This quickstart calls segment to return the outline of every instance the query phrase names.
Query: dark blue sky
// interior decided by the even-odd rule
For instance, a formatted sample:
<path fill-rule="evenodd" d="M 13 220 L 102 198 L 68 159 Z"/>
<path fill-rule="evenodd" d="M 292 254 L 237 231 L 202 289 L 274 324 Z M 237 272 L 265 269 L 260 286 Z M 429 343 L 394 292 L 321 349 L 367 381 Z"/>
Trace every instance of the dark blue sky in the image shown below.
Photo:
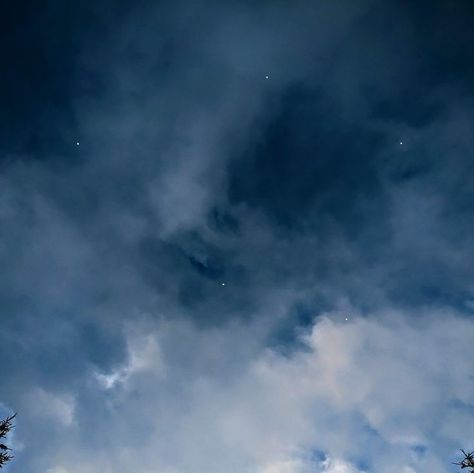
<path fill-rule="evenodd" d="M 265 473 L 426 471 L 446 472 L 457 447 L 472 448 L 474 432 L 461 421 L 474 406 L 473 367 L 469 356 L 474 338 L 474 218 L 474 5 L 468 1 L 313 0 L 153 2 L 140 1 L 50 2 L 4 5 L 0 15 L 0 40 L 3 62 L 0 78 L 0 253 L 1 361 L 6 368 L 0 390 L 1 412 L 20 411 L 13 443 L 17 455 L 9 470 L 27 473 L 124 472 L 195 473 L 231 471 Z"/>

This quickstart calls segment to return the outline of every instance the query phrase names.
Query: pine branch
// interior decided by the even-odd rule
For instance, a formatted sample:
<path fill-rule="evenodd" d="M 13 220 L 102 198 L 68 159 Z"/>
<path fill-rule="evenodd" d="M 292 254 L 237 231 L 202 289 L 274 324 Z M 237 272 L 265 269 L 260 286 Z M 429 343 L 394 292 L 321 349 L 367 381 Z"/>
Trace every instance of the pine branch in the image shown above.
<path fill-rule="evenodd" d="M 464 458 L 459 462 L 455 462 L 454 464 L 458 465 L 462 469 L 466 468 L 470 468 L 470 469 L 468 473 L 474 473 L 474 451 L 467 453 L 462 449 L 461 450 L 462 454 L 463 452 Z"/>
<path fill-rule="evenodd" d="M 1 439 L 5 438 L 12 429 L 14 427 L 13 420 L 16 416 L 16 413 L 0 421 L 0 437 Z M 13 459 L 13 455 L 9 453 L 11 449 L 6 445 L 0 442 L 0 468 L 3 468 L 4 465 Z"/>

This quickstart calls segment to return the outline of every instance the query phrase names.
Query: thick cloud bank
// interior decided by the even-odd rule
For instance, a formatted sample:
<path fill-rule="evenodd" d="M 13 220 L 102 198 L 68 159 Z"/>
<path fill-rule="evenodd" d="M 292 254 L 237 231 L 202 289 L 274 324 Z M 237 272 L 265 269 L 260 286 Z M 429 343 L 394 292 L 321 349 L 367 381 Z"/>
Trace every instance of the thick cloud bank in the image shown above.
<path fill-rule="evenodd" d="M 411 314 L 396 313 L 374 314 L 368 317 L 353 316 L 347 321 L 338 313 L 324 315 L 306 332 L 301 334 L 302 347 L 286 357 L 273 348 L 250 355 L 247 340 L 254 332 L 253 327 L 225 327 L 218 331 L 202 331 L 188 323 L 142 321 L 140 328 L 125 328 L 128 349 L 125 361 L 107 373 L 88 372 L 76 393 L 35 393 L 43 422 L 53 423 L 64 440 L 42 452 L 55 467 L 47 471 L 82 472 L 128 472 L 177 471 L 218 472 L 228 469 L 237 472 L 285 473 L 378 471 L 382 472 L 445 471 L 446 460 L 456 447 L 474 436 L 474 428 L 466 422 L 472 407 L 474 367 L 468 355 L 474 335 L 474 323 L 449 312 L 419 314 L 414 321 Z"/>

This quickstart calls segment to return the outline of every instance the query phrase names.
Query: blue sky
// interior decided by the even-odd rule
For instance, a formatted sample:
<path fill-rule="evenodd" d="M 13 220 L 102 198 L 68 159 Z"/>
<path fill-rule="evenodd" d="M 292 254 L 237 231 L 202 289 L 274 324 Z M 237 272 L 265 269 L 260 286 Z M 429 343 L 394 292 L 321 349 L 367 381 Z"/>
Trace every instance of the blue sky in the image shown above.
<path fill-rule="evenodd" d="M 11 443 L 16 457 L 5 471 L 29 473 L 363 473 L 453 472 L 458 448 L 473 449 L 474 366 L 471 359 L 474 337 L 473 146 L 474 11 L 470 2 L 365 0 L 102 2 L 88 5 L 51 1 L 4 7 L 1 22 L 4 71 L 0 78 L 0 274 L 2 384 L 0 391 L 0 413 L 19 412 Z"/>

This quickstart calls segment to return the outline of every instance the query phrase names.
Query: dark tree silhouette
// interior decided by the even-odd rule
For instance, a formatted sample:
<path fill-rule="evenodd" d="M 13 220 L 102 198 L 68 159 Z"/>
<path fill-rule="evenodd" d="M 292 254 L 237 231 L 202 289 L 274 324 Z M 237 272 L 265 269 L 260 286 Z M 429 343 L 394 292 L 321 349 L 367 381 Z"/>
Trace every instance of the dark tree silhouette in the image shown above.
<path fill-rule="evenodd" d="M 0 439 L 4 439 L 14 426 L 12 422 L 16 416 L 16 412 L 15 414 L 4 419 L 0 421 Z M 3 443 L 0 443 L 0 468 L 4 468 L 2 467 L 14 457 L 8 452 L 12 450 L 8 446 Z"/>
<path fill-rule="evenodd" d="M 461 450 L 462 454 L 463 452 L 464 458 L 459 462 L 458 462 L 453 463 L 461 467 L 461 469 L 468 468 L 469 468 L 468 473 L 473 473 L 474 471 L 474 451 L 467 453 L 462 449 Z"/>

